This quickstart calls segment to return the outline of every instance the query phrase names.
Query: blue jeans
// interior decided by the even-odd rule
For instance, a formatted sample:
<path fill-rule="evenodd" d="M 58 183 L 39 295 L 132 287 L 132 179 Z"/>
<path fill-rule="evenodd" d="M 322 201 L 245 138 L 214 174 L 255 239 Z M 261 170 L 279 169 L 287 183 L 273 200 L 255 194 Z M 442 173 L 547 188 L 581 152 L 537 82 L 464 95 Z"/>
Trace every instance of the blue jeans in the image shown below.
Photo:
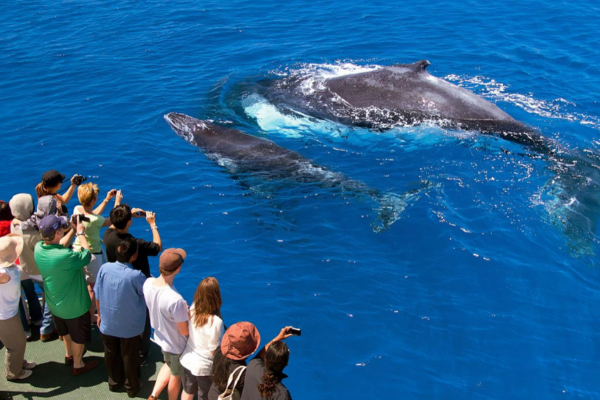
<path fill-rule="evenodd" d="M 21 287 L 24 292 L 26 297 L 29 310 L 29 315 L 32 322 L 42 320 L 42 313 L 41 308 L 38 297 L 36 293 L 34 284 L 32 279 L 21 280 Z M 30 332 L 29 322 L 28 322 L 26 313 L 22 302 L 19 303 L 19 308 L 22 325 L 25 332 Z"/>
<path fill-rule="evenodd" d="M 40 335 L 48 335 L 52 333 L 55 329 L 54 324 L 50 310 L 48 306 L 47 302 L 44 302 L 43 315 L 39 318 L 42 318 L 42 323 L 40 327 Z M 36 283 L 41 290 L 42 294 L 44 291 L 43 284 L 43 280 L 37 280 L 31 277 L 31 281 Z M 35 320 L 33 316 L 32 315 L 32 320 Z M 33 288 L 33 282 L 32 285 Z M 37 300 L 37 294 L 36 297 Z M 41 315 L 41 309 L 40 312 Z"/>

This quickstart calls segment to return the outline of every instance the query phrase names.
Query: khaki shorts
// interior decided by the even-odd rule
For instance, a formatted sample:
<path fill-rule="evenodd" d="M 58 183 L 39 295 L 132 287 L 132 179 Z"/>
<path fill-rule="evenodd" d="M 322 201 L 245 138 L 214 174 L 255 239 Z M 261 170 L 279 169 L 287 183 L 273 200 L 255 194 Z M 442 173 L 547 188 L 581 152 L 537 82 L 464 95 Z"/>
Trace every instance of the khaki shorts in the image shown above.
<path fill-rule="evenodd" d="M 169 366 L 171 370 L 171 374 L 174 376 L 184 376 L 184 367 L 180 364 L 180 360 L 181 354 L 174 354 L 162 351 L 164 358 L 165 363 Z"/>
<path fill-rule="evenodd" d="M 92 252 L 92 259 L 88 265 L 84 269 L 85 276 L 87 284 L 94 284 L 97 278 L 100 268 L 103 264 L 103 254 L 101 253 L 96 254 Z"/>

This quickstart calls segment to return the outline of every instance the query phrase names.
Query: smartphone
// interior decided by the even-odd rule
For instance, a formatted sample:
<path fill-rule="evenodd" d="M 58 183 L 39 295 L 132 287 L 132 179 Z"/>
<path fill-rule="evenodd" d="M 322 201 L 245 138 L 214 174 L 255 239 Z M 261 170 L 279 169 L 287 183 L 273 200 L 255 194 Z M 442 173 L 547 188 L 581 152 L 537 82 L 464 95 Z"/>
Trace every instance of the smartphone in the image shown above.
<path fill-rule="evenodd" d="M 146 216 L 146 212 L 144 211 L 139 211 L 134 214 L 138 217 L 144 217 Z"/>
<path fill-rule="evenodd" d="M 301 329 L 292 327 L 290 327 L 288 331 L 291 335 L 296 336 L 301 336 Z"/>

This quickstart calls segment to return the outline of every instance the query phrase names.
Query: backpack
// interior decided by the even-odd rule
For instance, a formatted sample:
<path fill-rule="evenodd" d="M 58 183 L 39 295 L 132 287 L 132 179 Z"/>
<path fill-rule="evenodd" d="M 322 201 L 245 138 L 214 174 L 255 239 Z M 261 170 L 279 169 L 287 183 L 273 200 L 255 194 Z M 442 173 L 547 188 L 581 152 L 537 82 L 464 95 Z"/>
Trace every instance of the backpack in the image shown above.
<path fill-rule="evenodd" d="M 217 397 L 220 400 L 239 400 L 241 396 L 240 392 L 236 388 L 238 382 L 242 374 L 246 368 L 246 366 L 239 366 L 232 372 L 228 379 L 227 385 L 225 391 Z M 233 378 L 238 371 L 240 371 L 235 381 L 231 387 L 230 386 L 233 380 Z"/>

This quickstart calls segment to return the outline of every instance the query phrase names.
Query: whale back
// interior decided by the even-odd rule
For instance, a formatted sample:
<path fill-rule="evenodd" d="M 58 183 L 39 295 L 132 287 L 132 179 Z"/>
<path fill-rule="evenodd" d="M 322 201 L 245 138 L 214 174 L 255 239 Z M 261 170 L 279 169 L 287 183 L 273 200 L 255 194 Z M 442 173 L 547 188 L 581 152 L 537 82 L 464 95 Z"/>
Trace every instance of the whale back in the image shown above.
<path fill-rule="evenodd" d="M 209 155 L 228 159 L 237 163 L 241 166 L 251 165 L 257 168 L 280 168 L 289 167 L 304 159 L 300 154 L 281 147 L 269 140 L 244 133 L 237 129 L 225 127 L 208 121 L 200 120 L 180 113 L 170 113 L 165 116 L 165 119 L 177 134 L 191 144 L 201 148 Z"/>
<path fill-rule="evenodd" d="M 358 108 L 375 108 L 410 113 L 424 119 L 447 119 L 465 121 L 490 120 L 509 122 L 516 121 L 496 106 L 483 98 L 469 91 L 429 74 L 426 69 L 430 64 L 427 60 L 422 60 L 412 64 L 397 64 L 372 71 L 329 79 L 325 84 L 329 90 L 353 107 Z"/>

